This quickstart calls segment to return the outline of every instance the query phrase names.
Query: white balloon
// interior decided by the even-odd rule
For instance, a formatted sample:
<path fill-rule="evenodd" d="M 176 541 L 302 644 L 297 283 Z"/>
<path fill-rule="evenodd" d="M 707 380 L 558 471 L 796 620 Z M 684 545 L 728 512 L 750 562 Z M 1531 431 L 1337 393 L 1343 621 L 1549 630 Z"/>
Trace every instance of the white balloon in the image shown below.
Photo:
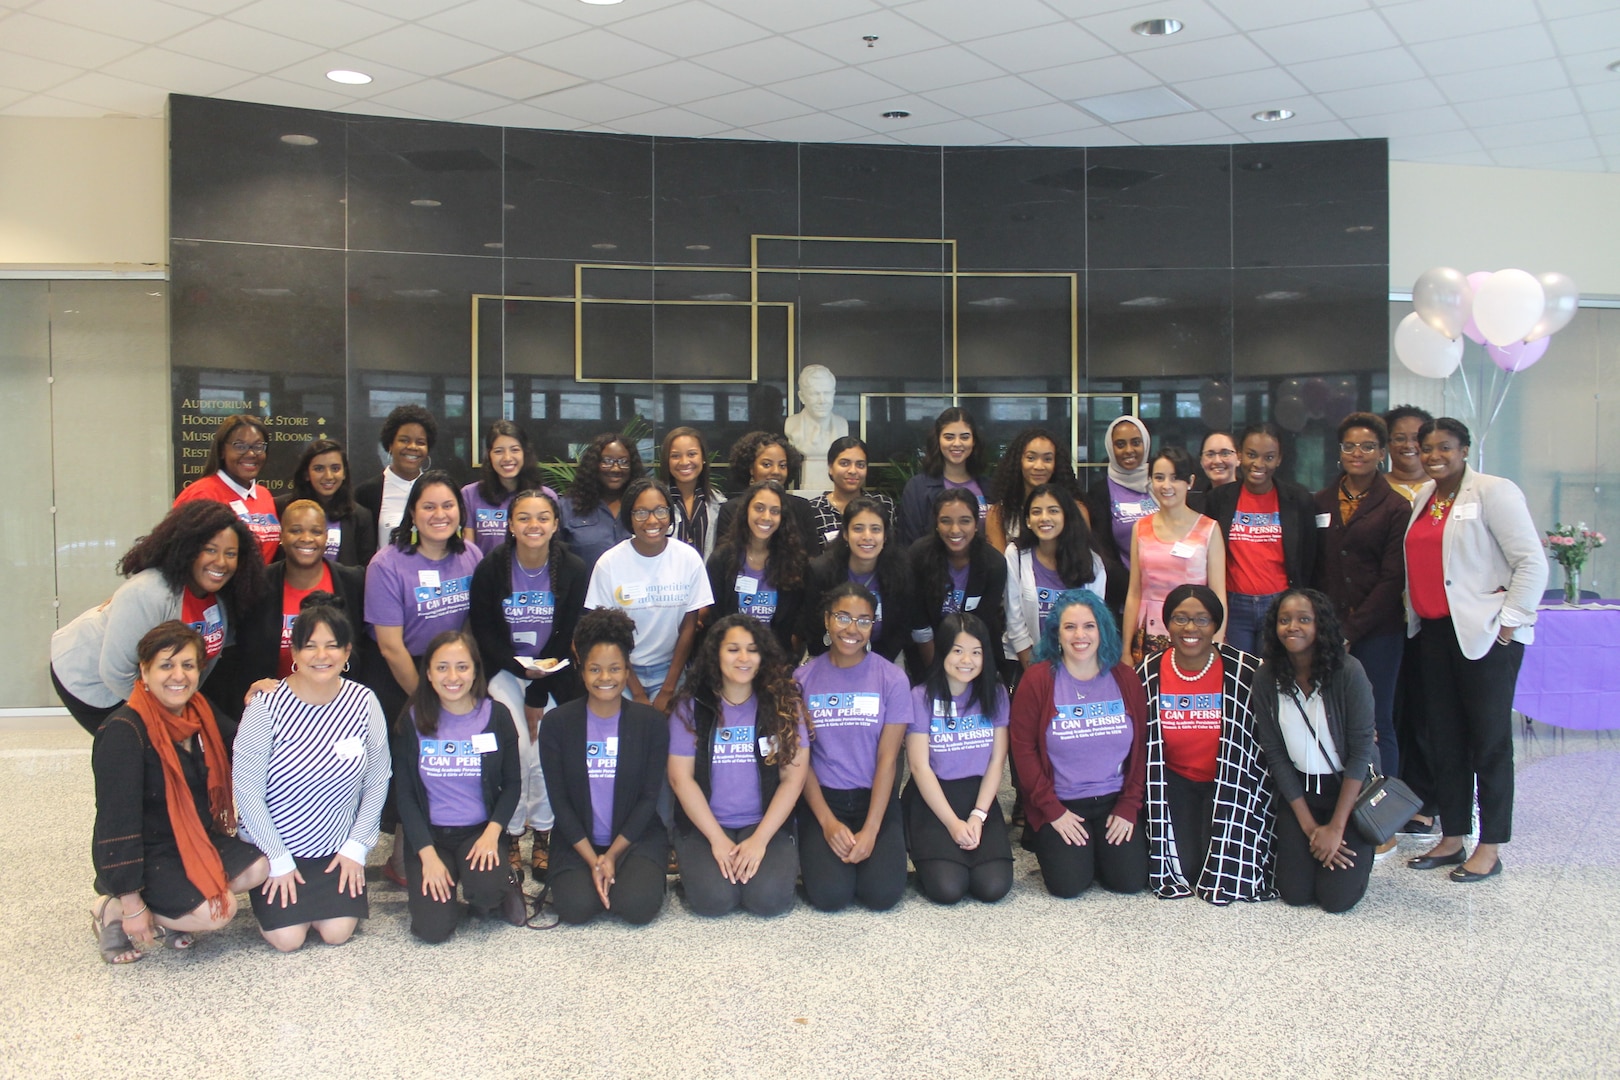
<path fill-rule="evenodd" d="M 1540 318 L 1524 336 L 1523 341 L 1531 342 L 1550 335 L 1562 329 L 1572 320 L 1578 309 L 1579 294 L 1574 281 L 1562 273 L 1548 272 L 1536 276 L 1545 294 L 1544 310 Z"/>
<path fill-rule="evenodd" d="M 1470 315 L 1473 297 L 1473 292 L 1465 275 L 1451 267 L 1435 267 L 1421 274 L 1413 286 L 1413 305 L 1425 322 L 1448 338 L 1458 338 Z"/>
<path fill-rule="evenodd" d="M 1475 292 L 1472 317 L 1488 343 L 1500 346 L 1521 341 L 1543 316 L 1546 300 L 1542 285 L 1536 278 L 1523 270 L 1505 269 L 1492 274 Z"/>
<path fill-rule="evenodd" d="M 1461 338 L 1451 339 L 1432 329 L 1415 310 L 1406 316 L 1398 326 L 1394 336 L 1394 348 L 1399 359 L 1412 371 L 1419 376 L 1435 378 L 1446 378 L 1459 366 L 1465 344 Z"/>

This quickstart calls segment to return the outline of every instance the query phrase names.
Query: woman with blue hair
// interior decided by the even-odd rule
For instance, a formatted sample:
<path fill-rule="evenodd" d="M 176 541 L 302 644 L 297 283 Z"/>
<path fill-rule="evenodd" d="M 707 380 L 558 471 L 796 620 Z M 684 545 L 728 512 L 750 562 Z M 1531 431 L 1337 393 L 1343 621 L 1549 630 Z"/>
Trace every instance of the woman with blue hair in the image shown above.
<path fill-rule="evenodd" d="M 1011 711 L 1010 742 L 1015 774 L 1045 885 L 1050 893 L 1061 898 L 1076 898 L 1096 880 L 1112 892 L 1135 893 L 1145 889 L 1148 879 L 1147 844 L 1140 822 L 1145 783 L 1147 703 L 1142 683 L 1131 667 L 1121 661 L 1123 649 L 1119 631 L 1103 598 L 1088 589 L 1072 589 L 1057 596 L 1031 665 L 1017 688 Z"/>

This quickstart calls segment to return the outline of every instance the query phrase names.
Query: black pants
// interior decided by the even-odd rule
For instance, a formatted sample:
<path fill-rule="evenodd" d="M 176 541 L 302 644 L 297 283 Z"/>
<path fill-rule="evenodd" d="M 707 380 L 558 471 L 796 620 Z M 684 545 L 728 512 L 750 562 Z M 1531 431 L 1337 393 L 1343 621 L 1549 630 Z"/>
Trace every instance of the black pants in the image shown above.
<path fill-rule="evenodd" d="M 74 719 L 92 736 L 98 731 L 103 721 L 117 709 L 118 705 L 103 708 L 87 704 L 70 693 L 60 681 L 53 668 L 50 668 L 50 677 L 52 685 L 63 705 Z"/>
<path fill-rule="evenodd" d="M 949 831 L 919 793 L 914 776 L 902 793 L 901 804 L 912 861 L 916 868 L 919 888 L 927 898 L 938 904 L 953 905 L 969 895 L 983 902 L 998 902 L 1010 891 L 1013 879 L 1013 861 L 1006 823 L 997 800 L 993 800 L 981 827 L 980 842 L 973 851 L 962 851 L 950 837 Z M 954 813 L 965 822 L 976 805 L 983 778 L 972 776 L 966 778 L 938 780 L 941 791 Z"/>
<path fill-rule="evenodd" d="M 1089 841 L 1082 845 L 1071 845 L 1064 840 L 1049 822 L 1035 832 L 1035 851 L 1045 885 L 1052 895 L 1065 899 L 1077 897 L 1096 882 L 1112 892 L 1128 894 L 1144 891 L 1148 882 L 1148 853 L 1145 832 L 1139 819 L 1129 841 L 1117 845 L 1108 843 L 1106 838 L 1107 820 L 1117 800 L 1115 795 L 1063 801 L 1064 807 L 1082 817 Z"/>
<path fill-rule="evenodd" d="M 1201 782 L 1187 779 L 1166 765 L 1164 771 L 1166 790 L 1166 807 L 1175 839 L 1175 848 L 1183 875 L 1191 886 L 1196 888 L 1207 861 L 1210 846 L 1214 808 L 1215 781 Z"/>
<path fill-rule="evenodd" d="M 667 866 L 631 849 L 620 856 L 615 868 L 615 882 L 608 891 L 611 908 L 604 908 L 595 886 L 590 868 L 576 857 L 568 859 L 560 868 L 554 861 L 548 876 L 554 906 L 562 922 L 577 925 L 587 923 L 607 910 L 633 925 L 645 925 L 658 915 L 664 901 Z"/>
<path fill-rule="evenodd" d="M 793 906 L 799 869 L 798 849 L 790 820 L 772 836 L 754 876 L 746 883 L 729 882 L 721 873 L 708 840 L 699 830 L 678 825 L 670 832 L 679 863 L 682 889 L 693 912 L 702 916 L 718 916 L 742 908 L 753 914 L 767 917 L 781 915 Z M 732 842 L 738 843 L 753 836 L 758 825 L 737 829 L 721 827 Z"/>
<path fill-rule="evenodd" d="M 890 909 L 900 901 L 906 886 L 906 852 L 899 800 L 891 796 L 883 815 L 877 838 L 869 858 L 854 864 L 846 864 L 830 849 L 818 820 L 803 799 L 797 809 L 801 873 L 809 903 L 820 911 L 839 911 L 855 901 L 876 912 Z M 870 799 L 870 789 L 845 790 L 822 788 L 823 796 L 836 818 L 856 833 L 865 825 Z"/>
<path fill-rule="evenodd" d="M 1424 690 L 1420 647 L 1416 636 L 1405 640 L 1400 670 L 1397 680 L 1393 719 L 1397 737 L 1400 766 L 1400 777 L 1425 804 L 1421 811 L 1425 817 L 1436 813 L 1436 787 L 1426 748 L 1428 727 L 1424 721 Z"/>
<path fill-rule="evenodd" d="M 1476 782 L 1480 809 L 1480 843 L 1498 844 L 1511 841 L 1515 781 L 1511 721 L 1512 699 L 1525 648 L 1521 642 L 1495 643 L 1480 660 L 1468 660 L 1462 653 L 1451 620 L 1423 620 L 1419 635 L 1430 762 L 1435 774 L 1440 819 L 1446 836 L 1468 836 L 1472 831 L 1472 813 Z"/>
<path fill-rule="evenodd" d="M 1340 913 L 1351 909 L 1365 894 L 1374 859 L 1374 845 L 1363 842 L 1351 823 L 1347 824 L 1344 840 L 1352 849 L 1353 866 L 1347 869 L 1327 869 L 1311 853 L 1308 837 L 1302 829 L 1291 807 L 1279 798 L 1276 802 L 1277 829 L 1275 882 L 1283 900 L 1291 906 L 1319 905 L 1325 912 Z M 1339 776 L 1302 777 L 1306 788 L 1306 803 L 1317 823 L 1325 825 L 1333 816 L 1341 785 Z M 1321 792 L 1314 791 L 1319 778 Z"/>
<path fill-rule="evenodd" d="M 1375 726 L 1378 756 L 1375 760 L 1384 776 L 1400 776 L 1400 749 L 1393 718 L 1396 687 L 1404 650 L 1404 631 L 1391 631 L 1362 638 L 1350 649 L 1350 653 L 1361 662 L 1373 690 Z"/>
<path fill-rule="evenodd" d="M 437 945 L 451 937 L 468 906 L 482 915 L 498 911 L 508 896 L 519 889 L 508 864 L 509 837 L 503 832 L 498 840 L 498 860 L 494 869 L 472 870 L 467 858 L 484 829 L 484 825 L 454 827 L 432 827 L 434 849 L 448 871 L 452 881 L 451 896 L 443 902 L 423 893 L 423 868 L 420 853 L 409 851 L 405 859 L 411 933 L 422 941 Z M 455 899 L 455 884 L 460 884 L 465 906 Z"/>

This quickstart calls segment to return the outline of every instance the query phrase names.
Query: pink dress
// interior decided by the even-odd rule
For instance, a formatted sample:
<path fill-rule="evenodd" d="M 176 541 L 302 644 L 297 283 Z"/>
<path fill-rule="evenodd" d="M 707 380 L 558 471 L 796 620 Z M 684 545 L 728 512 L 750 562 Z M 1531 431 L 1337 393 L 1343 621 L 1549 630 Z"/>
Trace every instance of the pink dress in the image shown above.
<path fill-rule="evenodd" d="M 1171 544 L 1159 540 L 1154 532 L 1152 515 L 1136 522 L 1136 540 L 1141 577 L 1141 596 L 1136 630 L 1145 631 L 1144 655 L 1149 655 L 1170 645 L 1163 609 L 1164 601 L 1170 591 L 1182 584 L 1208 585 L 1208 556 L 1210 539 L 1216 523 L 1209 517 L 1201 515 L 1183 540 Z"/>

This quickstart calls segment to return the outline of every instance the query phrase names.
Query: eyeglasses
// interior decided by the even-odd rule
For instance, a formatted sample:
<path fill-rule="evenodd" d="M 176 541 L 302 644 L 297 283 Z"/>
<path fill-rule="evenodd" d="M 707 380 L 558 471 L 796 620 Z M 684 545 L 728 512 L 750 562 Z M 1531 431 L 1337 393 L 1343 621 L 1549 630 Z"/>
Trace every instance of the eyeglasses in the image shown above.
<path fill-rule="evenodd" d="M 638 522 L 644 522 L 651 518 L 659 520 L 665 520 L 669 518 L 671 512 L 667 506 L 660 506 L 650 509 L 634 509 L 631 513 L 632 520 Z"/>
<path fill-rule="evenodd" d="M 624 468 L 628 468 L 631 460 L 627 457 L 621 457 L 609 458 L 605 457 L 600 460 L 600 467 L 605 469 Z"/>
<path fill-rule="evenodd" d="M 267 444 L 263 442 L 251 443 L 251 444 L 238 441 L 234 441 L 226 445 L 233 451 L 242 455 L 264 455 L 267 450 Z"/>
<path fill-rule="evenodd" d="M 840 611 L 832 613 L 831 617 L 834 625 L 840 629 L 848 629 L 852 624 L 864 631 L 870 631 L 876 622 L 872 616 L 853 616 L 845 612 Z"/>
<path fill-rule="evenodd" d="M 1201 455 L 1203 459 L 1217 458 L 1224 459 L 1237 457 L 1236 451 L 1231 449 L 1205 450 Z"/>
<path fill-rule="evenodd" d="M 1189 626 L 1195 626 L 1200 629 L 1207 629 L 1213 626 L 1213 619 L 1207 615 L 1188 616 L 1178 613 L 1170 616 L 1168 620 L 1169 625 L 1180 628 L 1185 628 Z"/>
<path fill-rule="evenodd" d="M 1380 452 L 1382 448 L 1375 442 L 1342 442 L 1338 445 L 1342 453 L 1351 454 L 1359 451 L 1365 454 L 1374 454 Z"/>

